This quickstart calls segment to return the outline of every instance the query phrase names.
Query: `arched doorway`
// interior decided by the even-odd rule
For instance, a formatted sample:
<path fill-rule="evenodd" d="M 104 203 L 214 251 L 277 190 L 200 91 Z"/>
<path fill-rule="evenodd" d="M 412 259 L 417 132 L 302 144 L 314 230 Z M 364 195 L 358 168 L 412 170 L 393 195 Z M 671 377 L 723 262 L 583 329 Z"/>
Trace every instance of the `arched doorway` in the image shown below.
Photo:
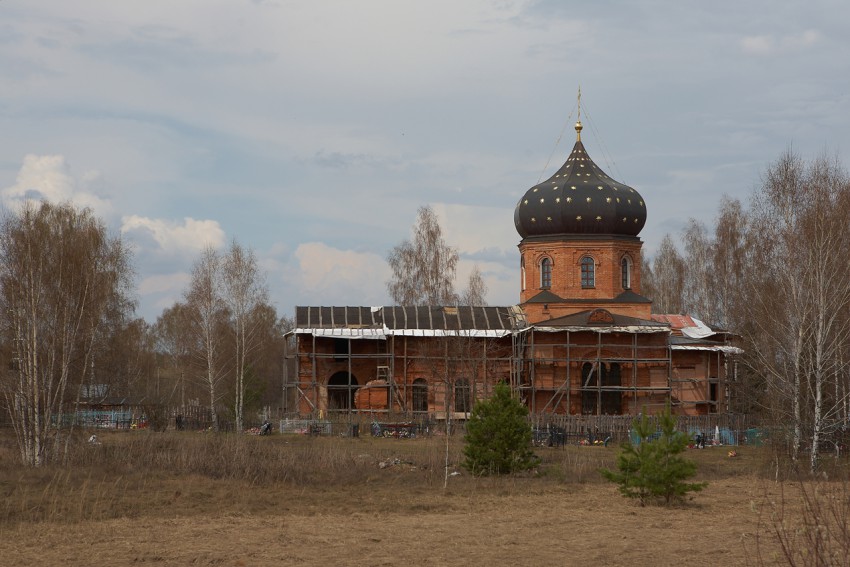
<path fill-rule="evenodd" d="M 597 364 L 585 363 L 582 367 L 582 413 L 588 415 L 621 415 L 622 401 L 622 394 L 619 390 L 615 391 L 604 391 L 599 388 L 612 387 L 619 387 L 621 383 L 621 369 L 619 363 Z M 601 368 L 601 375 L 597 372 L 597 368 Z"/>
<path fill-rule="evenodd" d="M 412 411 L 415 413 L 428 413 L 428 387 L 426 379 L 418 379 L 414 380 L 412 387 Z"/>
<path fill-rule="evenodd" d="M 328 381 L 327 386 L 327 408 L 329 412 L 336 411 L 348 411 L 354 409 L 354 394 L 359 386 L 358 382 L 355 376 L 344 371 L 340 371 L 332 375 Z"/>

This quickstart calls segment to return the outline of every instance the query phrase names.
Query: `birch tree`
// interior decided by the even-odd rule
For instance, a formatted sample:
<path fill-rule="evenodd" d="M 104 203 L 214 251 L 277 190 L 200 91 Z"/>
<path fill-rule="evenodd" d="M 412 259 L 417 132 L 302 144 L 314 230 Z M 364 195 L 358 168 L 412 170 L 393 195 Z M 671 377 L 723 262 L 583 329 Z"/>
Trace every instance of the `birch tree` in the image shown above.
<path fill-rule="evenodd" d="M 133 309 L 129 294 L 132 276 L 128 251 L 120 238 L 109 235 L 102 222 L 88 209 L 77 209 L 72 204 L 26 203 L 16 212 L 8 213 L 0 223 L 0 320 L 5 338 L 12 346 L 12 372 L 5 373 L 2 382 L 3 400 L 10 415 L 23 463 L 37 467 L 59 456 L 61 426 L 69 400 L 77 394 L 90 364 L 99 330 L 106 314 L 124 315 Z"/>
<path fill-rule="evenodd" d="M 671 236 L 667 234 L 663 238 L 653 262 L 652 272 L 655 294 L 653 298 L 653 312 L 664 314 L 678 314 L 683 312 L 683 295 L 685 264 L 675 245 Z"/>
<path fill-rule="evenodd" d="M 152 334 L 155 341 L 155 349 L 160 358 L 164 359 L 174 384 L 173 388 L 179 397 L 179 403 L 182 408 L 186 405 L 187 376 L 190 372 L 190 362 L 193 348 L 196 344 L 190 332 L 192 317 L 192 310 L 187 304 L 178 302 L 171 307 L 163 311 L 152 328 Z"/>
<path fill-rule="evenodd" d="M 459 301 L 459 305 L 476 306 L 487 306 L 486 297 L 488 289 L 477 263 L 471 271 L 466 289 L 461 294 Z"/>
<path fill-rule="evenodd" d="M 246 379 L 254 354 L 261 343 L 262 317 L 251 317 L 257 309 L 268 301 L 268 292 L 263 275 L 260 271 L 253 251 L 233 241 L 227 253 L 222 260 L 223 298 L 229 312 L 235 348 L 235 398 L 234 405 L 236 428 L 237 433 L 242 433 Z"/>
<path fill-rule="evenodd" d="M 775 414 L 780 414 L 791 427 L 791 443 L 790 452 L 793 459 L 798 458 L 803 432 L 803 410 L 801 380 L 803 369 L 803 349 L 808 317 L 803 279 L 804 247 L 797 246 L 795 235 L 800 210 L 798 199 L 804 192 L 803 165 L 800 157 L 787 152 L 766 171 L 760 190 L 754 194 L 752 206 L 753 223 L 750 237 L 753 253 L 751 259 L 754 268 L 746 290 L 750 300 L 747 305 L 748 314 L 754 325 L 754 333 L 749 336 L 748 360 L 754 371 L 763 374 L 770 397 L 766 400 Z"/>
<path fill-rule="evenodd" d="M 750 266 L 747 260 L 749 253 L 748 235 L 749 225 L 749 218 L 740 201 L 724 196 L 721 201 L 720 208 L 715 224 L 715 234 L 713 250 L 712 268 L 717 294 L 716 313 L 711 320 L 727 329 L 732 328 L 742 331 L 748 323 L 742 315 L 744 299 L 741 292 L 745 287 L 745 282 L 750 270 Z"/>
<path fill-rule="evenodd" d="M 694 219 L 690 219 L 683 235 L 685 257 L 683 264 L 682 308 L 684 313 L 692 314 L 702 319 L 713 322 L 717 322 L 718 304 L 717 291 L 718 285 L 713 269 L 714 244 L 704 224 Z"/>
<path fill-rule="evenodd" d="M 850 338 L 847 313 L 850 308 L 850 264 L 846 261 L 850 248 L 847 221 L 850 216 L 850 186 L 846 172 L 836 160 L 822 157 L 807 164 L 798 156 L 789 151 L 767 170 L 761 189 L 754 195 L 751 262 L 755 264 L 746 306 L 755 326 L 749 337 L 753 369 L 767 375 L 767 384 L 774 396 L 769 400 L 774 411 L 786 416 L 791 425 L 791 456 L 797 459 L 805 436 L 809 446 L 809 465 L 812 472 L 818 469 L 823 433 L 839 420 L 846 405 L 846 383 L 842 384 L 844 355 Z"/>
<path fill-rule="evenodd" d="M 221 383 L 225 375 L 225 369 L 222 362 L 222 329 L 225 318 L 226 307 L 222 293 L 221 257 L 212 246 L 206 246 L 193 266 L 190 284 L 186 296 L 186 303 L 188 308 L 189 328 L 191 336 L 191 349 L 194 354 L 194 359 L 199 362 L 202 369 L 202 382 L 205 387 L 213 429 L 219 430 L 218 405 L 222 397 Z"/>
<path fill-rule="evenodd" d="M 458 300 L 454 287 L 456 269 L 459 258 L 457 251 L 445 242 L 436 214 L 430 206 L 424 206 L 419 208 L 416 222 L 413 227 L 413 239 L 404 241 L 392 249 L 388 257 L 388 263 L 393 273 L 387 284 L 388 293 L 397 305 L 455 305 Z"/>

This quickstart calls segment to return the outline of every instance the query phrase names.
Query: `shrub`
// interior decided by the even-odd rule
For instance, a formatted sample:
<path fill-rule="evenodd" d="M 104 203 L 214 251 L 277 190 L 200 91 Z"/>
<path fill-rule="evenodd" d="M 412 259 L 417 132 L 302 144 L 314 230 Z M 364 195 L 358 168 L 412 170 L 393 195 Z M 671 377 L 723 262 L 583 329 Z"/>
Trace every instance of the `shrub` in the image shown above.
<path fill-rule="evenodd" d="M 641 506 L 652 500 L 663 499 L 664 503 L 669 505 L 673 500 L 681 500 L 688 493 L 702 490 L 708 483 L 690 483 L 684 482 L 696 473 L 696 464 L 680 456 L 688 444 L 688 437 L 683 433 L 675 430 L 676 421 L 668 404 L 663 412 L 658 415 L 659 432 L 652 421 L 644 414 L 633 422 L 633 428 L 639 439 L 637 446 L 632 444 L 630 440 L 625 443 L 617 459 L 617 471 L 606 469 L 600 471 L 605 478 L 619 485 L 619 491 L 626 497 L 639 499 Z"/>
<path fill-rule="evenodd" d="M 539 461 L 531 448 L 532 431 L 527 419 L 528 409 L 512 396 L 509 387 L 502 382 L 495 386 L 494 394 L 490 399 L 476 402 L 467 426 L 464 451 L 465 460 L 462 466 L 475 475 L 500 474 L 508 474 L 536 467 Z"/>

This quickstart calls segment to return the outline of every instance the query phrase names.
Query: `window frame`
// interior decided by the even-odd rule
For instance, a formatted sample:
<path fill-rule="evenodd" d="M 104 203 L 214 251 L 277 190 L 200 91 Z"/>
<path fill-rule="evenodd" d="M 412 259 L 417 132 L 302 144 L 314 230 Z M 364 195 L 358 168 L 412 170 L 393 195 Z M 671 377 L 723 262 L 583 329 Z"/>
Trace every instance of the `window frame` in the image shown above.
<path fill-rule="evenodd" d="M 454 413 L 470 413 L 472 409 L 472 389 L 470 381 L 465 378 L 460 378 L 455 381 L 453 390 Z"/>
<path fill-rule="evenodd" d="M 540 269 L 540 289 L 551 289 L 552 285 L 552 270 L 553 262 L 548 256 L 544 256 L 540 261 L 539 265 Z"/>
<path fill-rule="evenodd" d="M 595 261 L 593 257 L 588 255 L 586 255 L 581 258 L 580 265 L 580 281 L 582 289 L 595 289 Z"/>
<path fill-rule="evenodd" d="M 628 255 L 624 255 L 621 261 L 621 283 L 624 290 L 630 290 L 632 287 L 632 263 L 631 259 Z"/>
<path fill-rule="evenodd" d="M 428 398 L 428 384 L 427 380 L 420 378 L 413 380 L 412 387 L 411 404 L 412 412 L 417 414 L 428 413 L 429 409 Z"/>

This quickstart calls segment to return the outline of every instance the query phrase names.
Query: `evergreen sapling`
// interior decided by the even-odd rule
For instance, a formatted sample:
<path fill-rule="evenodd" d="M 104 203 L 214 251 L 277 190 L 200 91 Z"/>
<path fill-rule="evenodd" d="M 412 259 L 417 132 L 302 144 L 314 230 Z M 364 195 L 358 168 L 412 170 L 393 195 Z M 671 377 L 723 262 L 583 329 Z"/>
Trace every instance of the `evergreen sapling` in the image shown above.
<path fill-rule="evenodd" d="M 633 428 L 638 438 L 636 446 L 629 439 L 624 445 L 617 459 L 617 471 L 605 469 L 599 472 L 607 479 L 619 485 L 619 491 L 626 497 L 639 499 L 641 506 L 653 500 L 662 499 L 667 506 L 674 500 L 682 500 L 687 493 L 701 491 L 708 483 L 689 483 L 685 481 L 696 474 L 696 464 L 680 455 L 688 447 L 688 438 L 684 433 L 676 431 L 676 419 L 671 413 L 669 403 L 663 412 L 657 415 L 660 432 L 645 413 L 633 422 Z"/>
<path fill-rule="evenodd" d="M 474 475 L 507 474 L 532 469 L 540 463 L 531 447 L 532 431 L 527 419 L 528 409 L 511 395 L 509 387 L 503 383 L 498 383 L 495 388 L 493 396 L 489 399 L 480 401 L 474 405 L 471 416 L 466 426 L 465 445 L 463 452 L 465 457 L 463 466 Z"/>

